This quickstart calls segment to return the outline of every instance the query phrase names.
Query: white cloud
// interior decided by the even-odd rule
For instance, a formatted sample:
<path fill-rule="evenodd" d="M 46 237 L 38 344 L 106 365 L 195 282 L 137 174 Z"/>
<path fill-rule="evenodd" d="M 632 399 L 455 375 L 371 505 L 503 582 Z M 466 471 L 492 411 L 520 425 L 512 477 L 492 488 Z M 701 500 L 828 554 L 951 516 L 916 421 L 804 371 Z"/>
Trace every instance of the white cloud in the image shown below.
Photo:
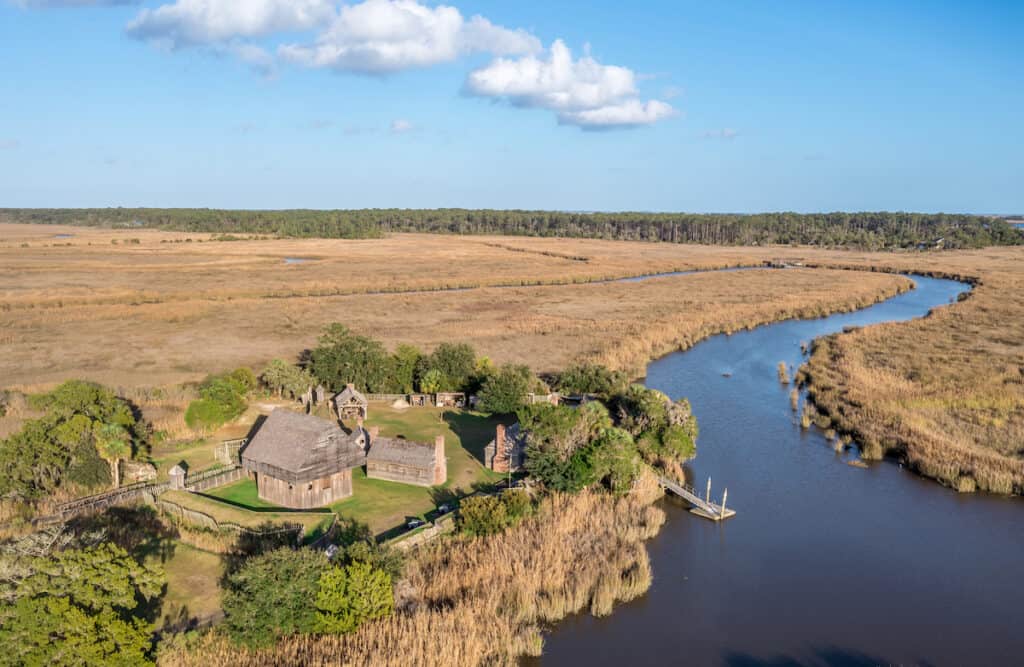
<path fill-rule="evenodd" d="M 667 101 L 641 99 L 636 82 L 643 78 L 628 67 L 600 64 L 585 47 L 583 56 L 577 59 L 560 39 L 546 51 L 537 37 L 522 29 L 508 29 L 476 14 L 468 19 L 454 6 L 425 4 L 429 0 L 368 0 L 348 5 L 335 0 L 163 0 L 163 5 L 142 9 L 126 27 L 127 35 L 170 50 L 192 46 L 237 58 L 265 76 L 273 76 L 279 59 L 307 67 L 376 75 L 446 63 L 474 53 L 491 54 L 496 60 L 469 74 L 464 90 L 474 95 L 504 100 L 515 106 L 545 109 L 556 112 L 559 122 L 589 129 L 607 129 L 650 125 L 677 113 Z M 28 3 L 84 3 L 89 0 L 19 0 Z M 676 91 L 666 88 L 664 99 L 671 99 Z M 291 33 L 290 42 L 281 43 L 282 35 Z M 96 2 L 121 2 L 126 0 L 92 0 Z"/>
<path fill-rule="evenodd" d="M 130 36 L 171 48 L 199 44 L 227 43 L 244 38 L 262 37 L 277 32 L 312 29 L 329 21 L 334 14 L 333 0 L 177 0 L 152 9 L 144 9 L 125 27 Z"/>
<path fill-rule="evenodd" d="M 560 39 L 551 45 L 547 60 L 530 54 L 516 59 L 499 58 L 489 65 L 471 72 L 466 82 L 466 90 L 473 95 L 507 100 L 515 106 L 547 109 L 556 112 L 560 123 L 577 125 L 586 129 L 606 129 L 648 125 L 676 114 L 672 106 L 659 100 L 641 101 L 636 85 L 636 74 L 628 68 L 602 64 L 587 54 L 574 61 L 570 50 Z"/>
<path fill-rule="evenodd" d="M 265 77 L 272 77 L 276 71 L 275 62 L 273 56 L 261 47 L 249 43 L 241 42 L 228 45 L 225 50 L 234 55 L 240 60 L 248 65 L 256 72 Z"/>
<path fill-rule="evenodd" d="M 420 68 L 451 61 L 469 53 L 484 52 L 496 55 L 509 55 L 538 52 L 541 48 L 540 40 L 523 30 L 511 30 L 494 24 L 480 16 L 474 16 L 467 21 L 455 7 L 441 5 L 431 8 L 415 0 L 367 0 L 359 4 L 342 6 L 337 16 L 312 45 L 284 44 L 277 50 L 282 58 L 301 65 L 370 74 L 382 74 L 410 68 Z"/>
<path fill-rule="evenodd" d="M 643 103 L 638 99 L 630 99 L 621 103 L 573 112 L 566 112 L 559 115 L 560 122 L 576 125 L 589 129 L 607 129 L 639 126 L 652 124 L 660 120 L 671 117 L 677 113 L 671 105 L 658 100 L 651 100 Z"/>
<path fill-rule="evenodd" d="M 415 127 L 411 122 L 405 119 L 396 119 L 391 122 L 390 127 L 391 134 L 400 134 L 412 131 Z"/>

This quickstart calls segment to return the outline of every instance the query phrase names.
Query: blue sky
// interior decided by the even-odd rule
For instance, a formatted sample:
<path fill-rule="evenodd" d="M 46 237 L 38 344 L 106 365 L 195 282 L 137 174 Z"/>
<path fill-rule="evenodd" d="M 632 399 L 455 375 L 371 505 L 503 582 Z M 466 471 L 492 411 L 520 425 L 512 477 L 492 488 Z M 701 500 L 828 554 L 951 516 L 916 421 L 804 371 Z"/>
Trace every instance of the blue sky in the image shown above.
<path fill-rule="evenodd" d="M 1024 211 L 1024 50 L 1020 48 L 1023 2 L 556 2 L 369 0 L 363 3 L 320 0 L 0 0 L 0 206 L 139 206 L 255 208 L 467 207 L 720 212 L 854 210 L 902 210 L 999 213 Z"/>

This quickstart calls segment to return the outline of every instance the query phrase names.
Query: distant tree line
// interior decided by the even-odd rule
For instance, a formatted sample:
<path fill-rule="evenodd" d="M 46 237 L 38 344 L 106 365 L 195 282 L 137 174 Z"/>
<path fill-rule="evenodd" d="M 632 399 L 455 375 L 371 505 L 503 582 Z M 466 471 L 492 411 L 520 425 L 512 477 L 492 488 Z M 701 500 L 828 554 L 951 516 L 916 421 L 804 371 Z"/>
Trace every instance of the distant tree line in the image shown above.
<path fill-rule="evenodd" d="M 0 221 L 114 227 L 142 227 L 221 234 L 266 234 L 289 237 L 377 238 L 388 232 L 415 232 L 588 238 L 724 245 L 804 244 L 874 250 L 923 247 L 966 248 L 1024 244 L 1024 235 L 1003 219 L 978 215 L 909 213 L 901 212 L 710 214 L 622 212 L 608 213 L 507 210 L 433 209 L 288 210 L 264 211 L 194 209 L 109 208 L 105 209 L 0 209 Z"/>

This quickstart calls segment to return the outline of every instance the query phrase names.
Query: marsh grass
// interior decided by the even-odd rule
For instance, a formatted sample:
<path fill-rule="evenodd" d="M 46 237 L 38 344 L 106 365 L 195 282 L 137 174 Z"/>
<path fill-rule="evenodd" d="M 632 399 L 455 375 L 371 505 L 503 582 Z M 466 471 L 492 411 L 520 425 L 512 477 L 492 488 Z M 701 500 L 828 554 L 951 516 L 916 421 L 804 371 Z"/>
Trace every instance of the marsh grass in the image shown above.
<path fill-rule="evenodd" d="M 443 236 L 398 235 L 374 241 L 298 240 L 189 244 L 94 245 L 63 249 L 10 250 L 0 246 L 0 324 L 6 353 L 0 360 L 0 375 L 7 385 L 22 383 L 52 385 L 70 377 L 83 377 L 112 386 L 155 387 L 198 381 L 205 375 L 245 365 L 257 367 L 276 357 L 291 359 L 315 345 L 318 331 L 334 320 L 393 346 L 408 342 L 429 350 L 444 341 L 465 340 L 498 363 L 526 363 L 539 372 L 557 371 L 578 358 L 594 359 L 624 370 L 638 371 L 650 359 L 719 332 L 741 330 L 778 319 L 813 316 L 860 307 L 910 285 L 899 276 L 854 274 L 841 271 L 765 270 L 666 277 L 631 283 L 594 283 L 602 279 L 670 271 L 760 264 L 770 250 L 582 240 L 459 238 L 457 242 Z M 157 415 L 161 429 L 185 438 L 184 425 L 173 412 Z M 315 256 L 318 261 L 285 266 L 283 256 Z M 532 252 L 513 252 L 487 243 L 513 243 Z M 587 262 L 552 256 L 551 252 L 589 258 Z"/>
<path fill-rule="evenodd" d="M 1020 251 L 985 251 L 952 254 L 941 258 L 925 255 L 908 257 L 873 267 L 876 271 L 910 267 L 927 274 L 964 279 L 976 284 L 972 293 L 951 306 L 934 309 L 927 317 L 905 323 L 877 325 L 822 339 L 814 348 L 807 368 L 809 399 L 830 416 L 838 431 L 849 436 L 861 447 L 863 459 L 877 459 L 889 454 L 903 459 L 913 470 L 962 492 L 1024 493 L 1024 353 L 1024 257 Z"/>
<path fill-rule="evenodd" d="M 292 664 L 401 665 L 515 665 L 520 656 L 540 654 L 543 646 L 542 627 L 570 614 L 584 612 L 600 616 L 609 614 L 616 604 L 641 596 L 650 586 L 651 572 L 644 541 L 654 536 L 664 521 L 664 513 L 651 505 L 651 480 L 644 480 L 631 496 L 617 499 L 600 492 L 585 492 L 575 496 L 556 495 L 542 500 L 537 513 L 503 534 L 478 539 L 455 538 L 418 549 L 407 566 L 405 578 L 396 585 L 398 604 L 395 616 L 365 625 L 351 636 L 293 637 L 266 651 L 252 652 L 233 646 L 220 633 L 209 634 L 195 650 L 172 648 L 160 657 L 161 664 L 172 666 L 199 664 L 238 665 Z"/>

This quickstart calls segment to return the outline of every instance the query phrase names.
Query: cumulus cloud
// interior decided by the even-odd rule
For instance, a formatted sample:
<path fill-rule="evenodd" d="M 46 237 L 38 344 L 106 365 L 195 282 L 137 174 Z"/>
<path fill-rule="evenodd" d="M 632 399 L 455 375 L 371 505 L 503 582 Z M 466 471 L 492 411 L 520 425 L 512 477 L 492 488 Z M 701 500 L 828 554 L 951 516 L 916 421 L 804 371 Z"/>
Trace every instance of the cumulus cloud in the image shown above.
<path fill-rule="evenodd" d="M 650 125 L 677 113 L 667 101 L 641 99 L 636 82 L 643 77 L 626 67 L 602 64 L 590 56 L 588 48 L 578 60 L 560 39 L 546 51 L 538 38 L 526 30 L 502 27 L 477 14 L 467 18 L 454 6 L 426 4 L 426 0 L 366 0 L 352 4 L 331 0 L 167 0 L 155 7 L 142 9 L 126 27 L 127 35 L 170 50 L 193 46 L 237 58 L 264 76 L 272 76 L 280 59 L 301 66 L 372 75 L 379 75 L 451 62 L 471 54 L 487 54 L 495 58 L 490 64 L 470 73 L 464 89 L 472 95 L 503 100 L 515 106 L 546 109 L 555 112 L 560 123 L 596 130 Z M 87 2 L 83 0 L 19 0 L 23 2 Z M 668 88 L 663 99 L 670 99 L 676 92 Z M 280 43 L 284 34 L 292 35 L 287 43 Z"/>
<path fill-rule="evenodd" d="M 451 61 L 469 53 L 484 52 L 499 55 L 514 55 L 537 52 L 542 48 L 539 40 L 524 30 L 511 30 L 494 24 L 479 15 L 466 20 L 456 7 L 441 5 L 432 8 L 414 0 L 367 0 L 359 4 L 342 6 L 337 16 L 312 45 L 292 44 L 283 45 L 277 49 L 282 58 L 301 65 L 368 74 L 383 74 L 411 68 L 420 68 Z"/>
<path fill-rule="evenodd" d="M 178 0 L 152 9 L 144 9 L 125 27 L 130 36 L 171 48 L 200 44 L 228 43 L 244 38 L 262 37 L 277 32 L 312 29 L 329 21 L 334 14 L 333 0 Z"/>
<path fill-rule="evenodd" d="M 659 100 L 641 101 L 636 85 L 637 75 L 631 70 L 622 66 L 604 65 L 588 55 L 574 60 L 570 49 L 559 39 L 552 44 L 547 58 L 529 55 L 518 58 L 499 58 L 489 65 L 471 72 L 466 81 L 466 91 L 473 95 L 505 100 L 515 106 L 546 109 L 556 112 L 560 123 L 575 125 L 588 129 L 608 129 L 649 125 L 676 114 L 672 106 Z"/>

